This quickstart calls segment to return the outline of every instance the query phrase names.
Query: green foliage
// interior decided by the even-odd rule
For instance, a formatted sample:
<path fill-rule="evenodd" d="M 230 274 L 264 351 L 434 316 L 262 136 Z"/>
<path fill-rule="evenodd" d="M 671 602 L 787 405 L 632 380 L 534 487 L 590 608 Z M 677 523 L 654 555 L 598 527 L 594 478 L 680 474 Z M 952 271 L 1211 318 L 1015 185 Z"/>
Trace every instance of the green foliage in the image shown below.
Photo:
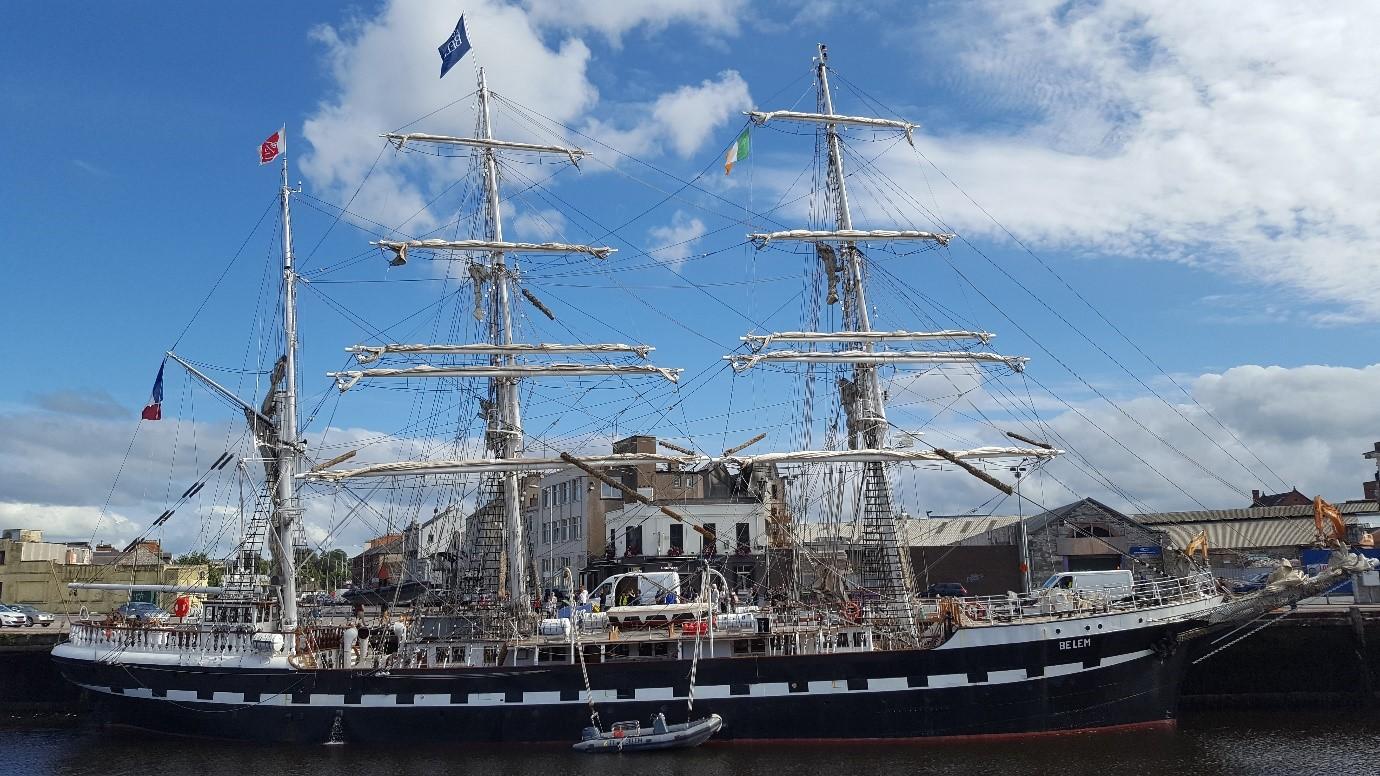
<path fill-rule="evenodd" d="M 182 555 L 174 560 L 178 565 L 208 565 L 208 574 L 207 585 L 212 586 L 218 586 L 222 583 L 223 569 L 221 562 L 211 559 L 204 551 Z"/>
<path fill-rule="evenodd" d="M 349 556 L 344 550 L 336 549 L 323 553 L 310 553 L 299 564 L 299 587 L 312 587 L 326 591 L 331 591 L 344 586 L 349 581 L 350 573 Z"/>

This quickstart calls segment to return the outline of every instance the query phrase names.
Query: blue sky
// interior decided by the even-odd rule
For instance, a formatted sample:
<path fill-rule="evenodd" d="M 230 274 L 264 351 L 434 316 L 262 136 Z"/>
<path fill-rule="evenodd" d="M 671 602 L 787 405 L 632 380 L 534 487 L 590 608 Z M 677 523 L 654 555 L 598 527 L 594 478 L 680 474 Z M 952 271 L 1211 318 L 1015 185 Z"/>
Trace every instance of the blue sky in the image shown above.
<path fill-rule="evenodd" d="M 679 393 L 680 422 L 655 431 L 712 451 L 768 428 L 785 448 L 791 419 L 770 376 L 720 374 L 717 360 L 756 320 L 779 330 L 798 326 L 801 257 L 744 247 L 742 222 L 804 189 L 791 183 L 811 159 L 812 139 L 769 129 L 755 131 L 753 156 L 725 181 L 717 161 L 743 125 L 743 107 L 786 108 L 806 93 L 814 43 L 829 42 L 839 112 L 876 113 L 872 100 L 921 125 L 915 146 L 858 138 L 857 149 L 969 240 L 948 253 L 877 257 L 906 289 L 877 292 L 878 316 L 894 329 L 917 326 L 902 298 L 918 293 L 999 334 L 998 351 L 1032 356 L 1031 375 L 1109 430 L 1128 423 L 1156 430 L 1135 447 L 1191 497 L 1110 447 L 1105 471 L 1124 491 L 1063 477 L 1076 491 L 1164 509 L 1235 505 L 1252 486 L 1356 497 L 1378 416 L 1364 399 L 1380 377 L 1373 369 L 1375 195 L 1369 149 L 1377 106 L 1362 82 L 1372 11 L 1340 4 L 1310 23 L 1269 2 L 1240 17 L 1214 5 L 1197 14 L 1114 3 L 789 4 L 740 0 L 656 4 L 530 1 L 519 5 L 480 3 L 6 5 L 3 15 L 1 233 L 11 250 L 7 283 L 0 284 L 12 368 L 0 386 L 0 416 L 14 434 L 0 460 L 25 462 L 0 479 L 0 518 L 43 523 L 59 536 L 129 535 L 163 509 L 196 464 L 154 464 L 175 449 L 206 463 L 239 434 L 231 414 L 169 370 L 167 420 L 134 447 L 143 465 L 105 500 L 163 351 L 173 343 L 223 271 L 225 277 L 176 347 L 249 396 L 265 359 L 255 338 L 276 248 L 276 170 L 255 164 L 256 143 L 285 123 L 294 176 L 305 189 L 294 211 L 298 257 L 318 285 L 302 292 L 304 402 L 324 408 L 308 438 L 328 424 L 362 437 L 425 417 L 436 396 L 371 388 L 336 397 L 321 374 L 344 363 L 341 347 L 370 339 L 339 308 L 380 329 L 436 301 L 446 268 L 423 260 L 389 272 L 358 219 L 333 220 L 378 158 L 351 211 L 392 228 L 430 204 L 395 234 L 417 235 L 462 211 L 464 161 L 395 154 L 375 138 L 468 94 L 481 63 L 501 94 L 670 174 L 625 159 L 566 128 L 559 131 L 597 154 L 582 170 L 512 165 L 507 190 L 555 174 L 543 192 L 514 195 L 506 212 L 510 236 L 608 242 L 621 250 L 602 272 L 535 260 L 528 285 L 557 311 L 560 323 L 526 322 L 533 339 L 639 339 L 657 345 L 656 363 L 715 373 Z M 567 397 L 545 384 L 530 397 L 531 418 L 561 418 L 551 433 L 625 433 L 638 412 L 556 415 Z M 467 292 L 390 332 L 407 341 L 470 335 Z M 462 11 L 469 17 L 473 53 L 440 82 L 435 50 Z M 927 480 L 911 509 L 962 510 L 989 497 L 966 482 L 954 490 Z M 969 200 L 969 194 L 1194 396 L 1195 404 Z M 1091 455 L 1109 443 L 1052 399 L 1048 417 Z M 473 124 L 467 99 L 412 128 L 466 134 Z M 881 228 L 894 212 L 857 177 L 858 220 Z M 995 441 L 959 416 L 932 422 L 977 444 Z M 168 539 L 194 547 L 214 539 L 191 519 Z M 524 136 L 533 124 L 499 105 L 497 129 Z M 454 422 L 418 428 L 419 437 L 452 434 Z M 645 211 L 706 169 L 694 188 Z M 984 291 L 991 305 L 959 279 L 949 261 Z M 336 272 L 312 275 L 353 256 L 364 259 Z M 777 215 L 782 224 L 807 217 L 798 207 Z M 688 238 L 685 249 L 637 255 Z"/>

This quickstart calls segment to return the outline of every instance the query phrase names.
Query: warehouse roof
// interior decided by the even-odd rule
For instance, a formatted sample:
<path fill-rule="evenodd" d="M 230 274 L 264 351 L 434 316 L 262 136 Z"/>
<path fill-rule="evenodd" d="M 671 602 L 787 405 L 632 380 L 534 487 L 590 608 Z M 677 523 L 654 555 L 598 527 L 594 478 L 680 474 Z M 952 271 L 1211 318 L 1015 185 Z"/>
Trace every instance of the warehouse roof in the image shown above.
<path fill-rule="evenodd" d="M 1307 519 L 1311 521 L 1313 517 L 1313 505 L 1254 507 L 1227 509 L 1150 513 L 1134 515 L 1134 519 L 1146 525 L 1160 525 L 1182 523 L 1202 523 L 1222 521 L 1250 521 L 1266 519 Z M 1348 501 L 1336 505 L 1342 515 L 1374 514 L 1380 511 L 1375 501 Z"/>

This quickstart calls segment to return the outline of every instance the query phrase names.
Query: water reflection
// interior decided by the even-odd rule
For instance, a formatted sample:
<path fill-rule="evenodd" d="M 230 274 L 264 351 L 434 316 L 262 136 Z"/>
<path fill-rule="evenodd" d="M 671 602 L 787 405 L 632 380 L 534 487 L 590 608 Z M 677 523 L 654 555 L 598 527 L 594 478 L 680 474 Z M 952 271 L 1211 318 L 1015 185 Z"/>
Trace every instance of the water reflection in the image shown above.
<path fill-rule="evenodd" d="M 247 772 L 317 776 L 336 773 L 366 773 L 371 776 L 457 774 L 468 776 L 616 776 L 654 772 L 659 776 L 781 776 L 785 774 L 906 776 L 917 773 L 938 776 L 1019 776 L 1051 774 L 1062 776 L 1162 776 L 1184 772 L 1200 776 L 1245 776 L 1291 772 L 1357 774 L 1378 772 L 1375 753 L 1380 750 L 1380 713 L 1360 711 L 1199 714 L 1187 715 L 1177 731 L 1147 731 L 990 742 L 841 745 L 805 744 L 710 746 L 682 752 L 629 755 L 575 755 L 564 747 L 344 746 L 289 747 L 170 738 L 139 732 L 80 725 L 69 728 L 12 728 L 0 730 L 6 756 L 0 763 L 0 773 L 22 766 L 21 773 L 129 776 Z"/>

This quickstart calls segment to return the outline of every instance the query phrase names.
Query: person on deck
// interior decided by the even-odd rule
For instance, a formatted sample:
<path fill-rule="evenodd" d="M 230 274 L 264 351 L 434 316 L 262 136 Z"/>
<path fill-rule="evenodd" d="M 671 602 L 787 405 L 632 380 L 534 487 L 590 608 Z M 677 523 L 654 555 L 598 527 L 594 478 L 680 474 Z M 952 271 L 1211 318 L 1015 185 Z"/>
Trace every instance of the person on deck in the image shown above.
<path fill-rule="evenodd" d="M 357 627 L 359 638 L 357 643 L 359 648 L 359 655 L 360 659 L 367 659 L 369 655 L 369 647 L 370 629 L 362 618 L 358 623 Z"/>

